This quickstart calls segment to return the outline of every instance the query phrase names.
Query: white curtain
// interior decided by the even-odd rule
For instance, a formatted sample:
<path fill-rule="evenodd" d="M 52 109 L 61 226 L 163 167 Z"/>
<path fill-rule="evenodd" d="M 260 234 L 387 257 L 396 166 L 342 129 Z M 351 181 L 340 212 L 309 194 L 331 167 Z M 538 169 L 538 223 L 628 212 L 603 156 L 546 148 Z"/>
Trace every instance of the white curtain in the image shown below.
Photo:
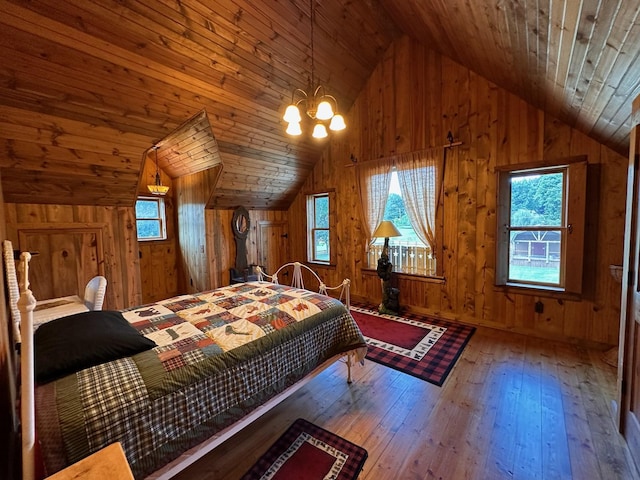
<path fill-rule="evenodd" d="M 390 187 L 392 167 L 392 159 L 387 158 L 374 161 L 370 161 L 356 165 L 356 176 L 357 186 L 360 198 L 360 211 L 364 230 L 367 235 L 367 249 L 372 240 L 373 233 L 380 222 L 382 221 Z"/>
<path fill-rule="evenodd" d="M 410 222 L 421 241 L 431 247 L 432 254 L 435 256 L 437 240 L 435 232 L 436 211 L 439 200 L 439 194 L 441 187 L 441 175 L 443 160 L 443 148 L 435 148 L 426 150 L 397 155 L 394 160 L 402 196 Z"/>

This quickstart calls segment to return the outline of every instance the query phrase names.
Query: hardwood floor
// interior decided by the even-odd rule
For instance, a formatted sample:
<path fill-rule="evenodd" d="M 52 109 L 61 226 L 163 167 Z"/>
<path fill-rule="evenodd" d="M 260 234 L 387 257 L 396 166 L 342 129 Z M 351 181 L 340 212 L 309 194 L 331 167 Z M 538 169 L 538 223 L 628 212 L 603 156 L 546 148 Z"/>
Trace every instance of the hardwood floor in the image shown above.
<path fill-rule="evenodd" d="M 442 388 L 368 361 L 353 368 L 354 383 L 346 384 L 346 367 L 341 363 L 335 364 L 273 410 L 180 474 L 176 479 L 237 479 L 253 464 L 296 418 L 303 417 L 366 448 L 369 455 L 359 479 L 363 480 L 404 479 L 565 479 L 588 480 L 637 479 L 624 442 L 616 430 L 612 413 L 617 371 L 602 361 L 601 353 L 570 345 L 481 328 L 473 336 Z"/>

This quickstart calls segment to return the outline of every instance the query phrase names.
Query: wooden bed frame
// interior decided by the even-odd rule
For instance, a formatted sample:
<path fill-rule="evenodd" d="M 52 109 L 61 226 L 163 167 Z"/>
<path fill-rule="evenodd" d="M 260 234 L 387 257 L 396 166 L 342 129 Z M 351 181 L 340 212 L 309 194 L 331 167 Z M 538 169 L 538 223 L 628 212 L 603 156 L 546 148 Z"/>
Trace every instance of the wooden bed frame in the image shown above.
<path fill-rule="evenodd" d="M 35 480 L 35 423 L 33 313 L 37 302 L 29 287 L 29 262 L 32 256 L 27 252 L 22 252 L 20 258 L 20 263 L 18 268 L 20 293 L 18 305 L 21 315 L 21 408 L 22 436 L 22 458 L 23 480 Z M 186 451 L 173 461 L 149 475 L 147 479 L 162 480 L 171 478 L 198 460 L 238 432 L 262 416 L 305 385 L 316 376 L 337 361 L 343 361 L 347 366 L 348 375 L 347 382 L 351 384 L 351 365 L 354 352 L 348 352 L 331 358 L 300 380 L 269 400 L 235 423 L 222 430 L 200 444 Z M 268 275 L 258 268 L 259 281 L 269 280 L 274 283 L 278 283 L 278 274 L 284 269 L 293 267 L 294 271 L 291 287 L 304 289 L 302 269 L 306 269 L 319 282 L 319 293 L 327 295 L 328 290 L 340 290 L 339 299 L 350 309 L 350 280 L 346 279 L 337 287 L 327 287 L 313 270 L 300 262 L 292 262 L 282 266 L 272 275 Z"/>

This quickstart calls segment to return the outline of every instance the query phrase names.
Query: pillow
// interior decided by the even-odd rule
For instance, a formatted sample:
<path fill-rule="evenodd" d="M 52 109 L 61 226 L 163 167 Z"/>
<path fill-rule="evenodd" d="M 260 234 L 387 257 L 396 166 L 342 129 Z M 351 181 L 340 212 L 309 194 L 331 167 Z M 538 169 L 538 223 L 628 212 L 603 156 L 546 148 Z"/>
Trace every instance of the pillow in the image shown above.
<path fill-rule="evenodd" d="M 141 334 L 117 311 L 89 311 L 56 319 L 40 326 L 34 334 L 35 379 L 38 384 L 45 383 L 92 366 L 129 356 L 156 347 L 156 343 Z"/>

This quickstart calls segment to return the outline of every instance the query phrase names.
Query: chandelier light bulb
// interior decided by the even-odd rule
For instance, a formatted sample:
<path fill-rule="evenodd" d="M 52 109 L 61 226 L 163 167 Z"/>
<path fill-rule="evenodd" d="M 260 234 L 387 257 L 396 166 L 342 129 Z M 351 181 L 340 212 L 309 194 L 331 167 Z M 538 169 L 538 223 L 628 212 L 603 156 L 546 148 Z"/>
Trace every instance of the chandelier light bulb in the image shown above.
<path fill-rule="evenodd" d="M 297 106 L 291 103 L 286 109 L 283 118 L 286 122 L 290 123 L 297 123 L 301 122 L 301 117 L 300 112 Z"/>
<path fill-rule="evenodd" d="M 290 122 L 286 130 L 286 133 L 293 136 L 297 136 L 302 134 L 301 125 L 300 127 L 300 122 Z"/>
<path fill-rule="evenodd" d="M 338 131 L 343 130 L 346 128 L 346 124 L 343 117 L 339 114 L 335 114 L 331 119 L 330 125 L 329 126 L 330 130 L 334 131 Z"/>
<path fill-rule="evenodd" d="M 327 120 L 333 117 L 334 115 L 331 104 L 327 100 L 323 100 L 318 104 L 317 109 L 315 117 L 319 120 Z"/>
<path fill-rule="evenodd" d="M 326 128 L 323 124 L 319 123 L 317 124 L 316 124 L 313 131 L 312 136 L 317 139 L 326 138 L 328 135 Z"/>

